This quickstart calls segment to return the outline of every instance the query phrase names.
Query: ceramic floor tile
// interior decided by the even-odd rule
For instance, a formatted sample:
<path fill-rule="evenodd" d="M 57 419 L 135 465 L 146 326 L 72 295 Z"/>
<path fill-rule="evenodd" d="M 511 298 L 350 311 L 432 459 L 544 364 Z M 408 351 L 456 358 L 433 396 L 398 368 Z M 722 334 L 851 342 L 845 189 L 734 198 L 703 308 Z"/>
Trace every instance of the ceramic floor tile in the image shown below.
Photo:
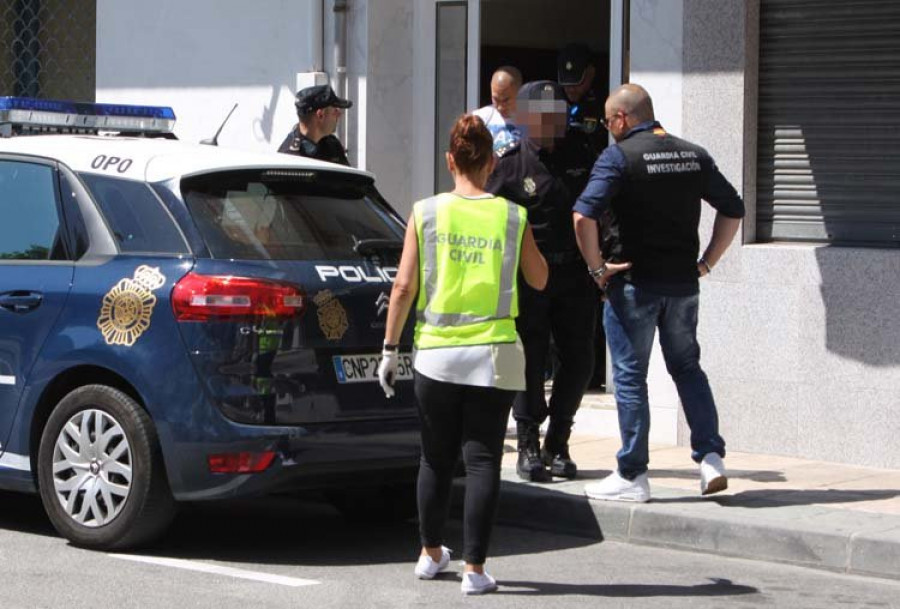
<path fill-rule="evenodd" d="M 766 487 L 771 489 L 778 488 L 813 489 L 829 488 L 839 484 L 844 484 L 868 477 L 871 472 L 855 468 L 842 467 L 824 463 L 810 462 L 804 465 L 790 467 L 783 470 L 783 479 L 777 479 L 764 483 Z M 767 470 L 756 470 L 758 474 Z"/>
<path fill-rule="evenodd" d="M 676 449 L 656 450 L 651 450 L 650 455 L 650 469 L 660 469 L 658 468 L 671 469 L 696 470 L 697 466 L 690 457 L 689 451 L 681 448 Z"/>
<path fill-rule="evenodd" d="M 843 482 L 835 483 L 832 487 L 837 489 L 860 490 L 873 490 L 890 491 L 900 495 L 900 472 L 889 470 L 868 470 L 868 475 L 862 476 Z"/>
<path fill-rule="evenodd" d="M 792 457 L 778 455 L 758 454 L 729 451 L 725 459 L 726 466 L 730 468 L 747 469 L 747 468 L 776 469 L 783 470 L 789 468 L 803 465 L 809 463 L 809 461 Z"/>
<path fill-rule="evenodd" d="M 900 515 L 900 471 L 857 467 L 777 455 L 730 452 L 725 460 L 729 476 L 729 488 L 724 494 L 734 496 L 735 501 L 752 504 L 779 503 L 791 505 L 813 505 L 822 507 Z M 650 446 L 650 482 L 662 492 L 674 491 L 675 495 L 695 496 L 698 491 L 699 477 L 697 465 L 691 460 L 688 447 L 654 444 Z M 570 451 L 580 470 L 580 478 L 586 480 L 602 478 L 616 467 L 615 455 L 620 447 L 619 438 L 599 438 L 577 433 L 570 440 Z M 514 436 L 506 440 L 503 468 L 514 469 L 517 457 Z"/>
<path fill-rule="evenodd" d="M 863 501 L 856 501 L 840 503 L 828 503 L 827 507 L 831 508 L 882 514 L 891 515 L 900 515 L 900 499 L 896 498 L 892 499 L 882 499 Z"/>

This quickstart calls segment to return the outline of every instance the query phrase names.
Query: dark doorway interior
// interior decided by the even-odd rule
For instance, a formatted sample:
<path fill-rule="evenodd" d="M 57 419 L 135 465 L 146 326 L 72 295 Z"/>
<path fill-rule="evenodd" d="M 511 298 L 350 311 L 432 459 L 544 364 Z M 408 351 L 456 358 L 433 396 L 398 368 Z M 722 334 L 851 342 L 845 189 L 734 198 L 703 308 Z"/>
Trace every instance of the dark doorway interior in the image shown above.
<path fill-rule="evenodd" d="M 513 65 L 521 69 L 525 81 L 538 80 L 556 80 L 556 56 L 559 49 L 570 43 L 585 43 L 593 52 L 597 72 L 593 87 L 602 99 L 608 94 L 610 9 L 609 0 L 512 0 L 481 0 L 481 67 L 479 85 L 481 106 L 490 103 L 489 82 L 494 69 L 503 65 Z"/>

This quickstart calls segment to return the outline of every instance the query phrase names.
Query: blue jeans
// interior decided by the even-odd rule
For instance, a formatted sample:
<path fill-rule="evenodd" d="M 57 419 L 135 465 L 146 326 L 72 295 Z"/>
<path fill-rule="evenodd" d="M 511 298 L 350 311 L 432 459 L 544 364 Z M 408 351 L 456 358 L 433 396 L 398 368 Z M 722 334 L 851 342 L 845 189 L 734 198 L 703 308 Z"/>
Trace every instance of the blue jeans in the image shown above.
<path fill-rule="evenodd" d="M 650 421 L 647 381 L 648 367 L 656 329 L 660 331 L 660 342 L 667 369 L 675 383 L 691 434 L 692 459 L 699 463 L 706 454 L 713 452 L 725 457 L 725 444 L 718 432 L 718 416 L 713 396 L 706 376 L 700 366 L 700 348 L 696 338 L 699 296 L 664 296 L 649 292 L 617 278 L 608 288 L 604 314 L 604 327 L 612 358 L 613 374 L 622 446 L 617 455 L 619 474 L 628 480 L 647 472 L 649 459 L 648 441 Z"/>

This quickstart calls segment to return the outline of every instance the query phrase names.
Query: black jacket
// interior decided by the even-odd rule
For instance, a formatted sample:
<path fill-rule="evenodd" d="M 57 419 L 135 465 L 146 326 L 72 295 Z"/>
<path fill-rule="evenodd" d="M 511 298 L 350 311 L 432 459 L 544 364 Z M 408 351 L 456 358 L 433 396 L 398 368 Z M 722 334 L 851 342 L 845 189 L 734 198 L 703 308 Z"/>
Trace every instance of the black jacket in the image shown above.
<path fill-rule="evenodd" d="M 526 208 L 537 244 L 550 263 L 580 260 L 575 239 L 572 217 L 572 206 L 586 184 L 596 156 L 582 138 L 567 138 L 557 143 L 552 152 L 540 148 L 529 139 L 520 140 L 519 145 L 504 150 L 485 188 L 489 192 L 506 198 Z"/>
<path fill-rule="evenodd" d="M 279 148 L 278 152 L 311 158 L 346 165 L 350 165 L 344 149 L 337 137 L 333 135 L 329 135 L 322 138 L 316 143 L 300 133 L 296 125 L 287 136 Z"/>

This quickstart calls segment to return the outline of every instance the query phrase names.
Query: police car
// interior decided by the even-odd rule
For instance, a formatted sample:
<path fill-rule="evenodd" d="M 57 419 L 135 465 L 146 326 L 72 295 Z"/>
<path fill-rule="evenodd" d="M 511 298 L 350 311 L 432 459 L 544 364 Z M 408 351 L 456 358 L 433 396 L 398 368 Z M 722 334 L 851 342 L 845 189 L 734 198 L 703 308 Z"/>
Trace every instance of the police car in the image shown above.
<path fill-rule="evenodd" d="M 55 529 L 75 544 L 95 548 L 125 548 L 148 542 L 165 530 L 179 502 L 236 497 L 282 489 L 327 489 L 345 511 L 390 512 L 397 497 L 410 502 L 418 457 L 418 427 L 412 394 L 409 327 L 404 336 L 397 398 L 386 399 L 376 379 L 387 304 L 403 238 L 403 222 L 376 190 L 370 173 L 287 155 L 250 153 L 176 141 L 171 134 L 175 117 L 170 108 L 88 104 L 0 97 L 0 197 L 0 489 L 38 492 Z"/>

